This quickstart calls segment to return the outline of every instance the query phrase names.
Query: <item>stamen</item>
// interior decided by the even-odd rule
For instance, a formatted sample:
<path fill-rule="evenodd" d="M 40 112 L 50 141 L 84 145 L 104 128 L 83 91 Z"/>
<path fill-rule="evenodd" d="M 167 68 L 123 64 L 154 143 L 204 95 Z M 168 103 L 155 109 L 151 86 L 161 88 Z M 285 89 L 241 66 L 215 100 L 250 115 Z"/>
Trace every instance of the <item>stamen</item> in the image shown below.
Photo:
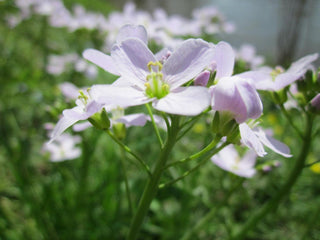
<path fill-rule="evenodd" d="M 156 62 L 149 62 L 147 66 L 150 72 L 146 77 L 147 82 L 145 84 L 146 89 L 145 92 L 148 97 L 153 98 L 155 97 L 159 99 L 165 96 L 169 93 L 169 85 L 164 82 L 163 79 L 163 75 L 161 72 L 162 68 L 162 64 L 158 61 Z M 153 71 L 152 67 L 157 67 L 157 72 Z"/>

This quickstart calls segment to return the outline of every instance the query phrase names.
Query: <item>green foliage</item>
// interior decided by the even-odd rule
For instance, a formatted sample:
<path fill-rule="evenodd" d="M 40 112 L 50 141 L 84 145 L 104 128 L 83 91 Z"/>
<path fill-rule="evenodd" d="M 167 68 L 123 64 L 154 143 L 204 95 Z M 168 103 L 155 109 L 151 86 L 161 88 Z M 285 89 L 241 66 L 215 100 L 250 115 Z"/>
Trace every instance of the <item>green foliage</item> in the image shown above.
<path fill-rule="evenodd" d="M 66 81 L 72 82 L 79 86 L 86 86 L 91 84 L 83 74 L 78 73 L 71 69 L 58 76 L 49 75 L 45 70 L 49 54 L 60 54 L 70 52 L 80 53 L 88 47 L 100 49 L 104 38 L 98 32 L 83 29 L 70 33 L 65 29 L 58 29 L 50 27 L 45 17 L 34 16 L 12 29 L 6 24 L 5 17 L 7 13 L 16 11 L 12 1 L 0 2 L 0 99 L 0 239 L 20 240 L 61 239 L 124 239 L 128 231 L 132 217 L 126 195 L 123 168 L 119 159 L 123 158 L 127 174 L 135 211 L 148 176 L 129 154 L 124 154 L 108 135 L 93 128 L 82 133 L 81 148 L 83 152 L 81 157 L 74 160 L 56 163 L 50 162 L 48 156 L 42 152 L 42 146 L 49 139 L 43 125 L 48 122 L 56 122 L 62 110 L 74 106 L 65 101 L 56 85 Z M 209 221 L 195 234 L 193 239 L 225 239 L 249 217 L 252 209 L 258 208 L 270 198 L 283 182 L 283 177 L 291 167 L 291 160 L 282 158 L 274 154 L 269 154 L 268 158 L 258 159 L 263 163 L 270 160 L 280 160 L 282 165 L 270 172 L 261 172 L 251 180 L 243 180 L 220 169 L 209 162 L 186 178 L 166 188 L 159 190 L 157 197 L 152 203 L 146 223 L 143 227 L 140 239 L 179 239 L 211 210 L 216 209 L 215 217 Z M 320 239 L 319 200 L 320 183 L 318 174 L 305 168 L 301 179 L 282 205 L 277 210 L 277 214 L 268 216 L 246 239 L 264 240 L 287 239 Z M 206 146 L 211 140 L 212 136 L 210 123 L 203 120 L 197 122 L 194 126 L 178 144 L 171 156 L 171 161 L 182 159 Z M 138 128 L 128 129 L 124 141 L 141 156 L 146 157 L 146 163 L 151 166 L 159 154 L 156 137 L 153 133 L 152 125 L 148 123 L 142 131 Z M 265 112 L 270 113 L 261 118 L 265 125 L 273 128 L 277 137 L 290 145 L 294 156 L 302 143 L 272 102 L 266 97 Z M 107 1 L 89 0 L 76 1 L 92 11 L 100 11 L 106 14 L 111 13 L 112 7 Z M 192 162 L 170 168 L 160 182 L 167 182 L 180 176 L 189 169 L 195 166 L 198 162 Z M 95 83 L 112 83 L 114 76 L 100 70 Z M 303 124 L 299 112 L 293 109 L 291 113 L 300 128 Z M 239 182 L 240 186 L 228 197 L 229 192 Z M 70 8 L 75 1 L 65 0 L 66 5 Z M 319 149 L 313 149 L 313 156 L 319 156 Z M 239 69 L 246 68 L 239 63 Z M 314 141 L 320 140 L 317 135 Z"/>

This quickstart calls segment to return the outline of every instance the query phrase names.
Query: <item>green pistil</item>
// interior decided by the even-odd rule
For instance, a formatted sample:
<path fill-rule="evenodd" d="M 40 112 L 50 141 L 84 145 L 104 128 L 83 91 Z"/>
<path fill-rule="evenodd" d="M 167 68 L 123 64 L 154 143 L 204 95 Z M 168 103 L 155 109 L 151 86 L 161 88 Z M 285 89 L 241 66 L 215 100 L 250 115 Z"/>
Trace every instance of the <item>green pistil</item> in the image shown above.
<path fill-rule="evenodd" d="M 150 73 L 146 78 L 147 82 L 145 83 L 146 89 L 146 95 L 151 98 L 155 98 L 160 99 L 167 95 L 169 92 L 169 85 L 164 82 L 163 79 L 163 74 L 160 72 L 162 68 L 162 64 L 158 61 L 156 62 L 149 62 L 147 66 L 150 72 Z M 153 72 L 152 66 L 158 67 L 157 72 Z"/>

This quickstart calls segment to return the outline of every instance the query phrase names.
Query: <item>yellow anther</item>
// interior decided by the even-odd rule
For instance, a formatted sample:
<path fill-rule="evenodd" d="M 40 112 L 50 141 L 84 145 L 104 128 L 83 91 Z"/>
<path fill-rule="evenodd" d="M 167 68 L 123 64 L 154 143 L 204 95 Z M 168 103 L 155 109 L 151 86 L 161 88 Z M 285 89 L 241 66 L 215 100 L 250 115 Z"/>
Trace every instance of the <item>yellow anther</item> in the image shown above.
<path fill-rule="evenodd" d="M 148 68 L 150 72 L 153 72 L 152 67 L 153 66 L 158 66 L 158 72 L 161 71 L 163 66 L 162 65 L 159 61 L 155 62 L 150 61 L 147 65 Z"/>

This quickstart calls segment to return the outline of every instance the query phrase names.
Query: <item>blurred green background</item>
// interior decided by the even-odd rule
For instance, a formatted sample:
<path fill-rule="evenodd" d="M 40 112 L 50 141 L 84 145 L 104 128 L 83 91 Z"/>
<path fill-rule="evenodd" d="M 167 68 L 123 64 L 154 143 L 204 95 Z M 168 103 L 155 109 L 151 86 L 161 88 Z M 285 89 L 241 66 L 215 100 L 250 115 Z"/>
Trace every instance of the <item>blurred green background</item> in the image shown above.
<path fill-rule="evenodd" d="M 85 74 L 75 71 L 73 65 L 59 75 L 49 74 L 46 69 L 51 54 L 77 53 L 79 57 L 86 48 L 102 49 L 104 41 L 104 34 L 97 30 L 79 29 L 71 32 L 64 28 L 56 28 L 49 25 L 47 17 L 39 14 L 33 14 L 15 27 L 10 27 L 7 19 L 9 15 L 20 14 L 13 1 L 0 1 L 0 131 L 0 240 L 37 239 L 124 239 L 132 217 L 126 199 L 123 173 L 120 158 L 124 159 L 129 178 L 133 201 L 137 203 L 147 179 L 145 172 L 131 160 L 129 156 L 124 156 L 118 147 L 107 135 L 92 128 L 80 133 L 83 141 L 79 144 L 83 154 L 78 158 L 70 161 L 56 162 L 49 162 L 50 156 L 41 149 L 48 138 L 44 123 L 56 123 L 63 109 L 74 107 L 74 102 L 66 102 L 58 86 L 62 82 L 71 82 L 80 87 L 100 83 L 111 83 L 115 77 L 99 69 L 95 80 L 89 80 Z M 235 182 L 239 182 L 240 178 L 223 171 L 209 162 L 195 173 L 174 185 L 159 191 L 157 199 L 153 201 L 146 223 L 143 228 L 140 239 L 178 239 L 211 209 L 219 205 L 215 217 L 193 239 L 226 239 L 231 231 L 238 228 L 250 215 L 250 210 L 258 208 L 277 190 L 283 181 L 283 177 L 292 166 L 292 159 L 285 159 L 270 152 L 265 159 L 259 159 L 259 165 L 274 160 L 279 160 L 282 166 L 269 172 L 260 171 L 253 179 L 246 180 L 229 199 L 225 198 Z M 320 165 L 313 165 L 312 169 L 306 168 L 298 183 L 275 214 L 270 215 L 246 238 L 254 240 L 288 239 L 292 240 L 311 239 L 320 239 Z M 289 145 L 294 155 L 298 153 L 301 142 L 272 103 L 265 97 L 265 115 L 262 120 L 264 126 L 273 128 L 276 138 Z M 158 154 L 155 135 L 149 122 L 143 129 L 138 127 L 128 129 L 125 141 L 151 164 Z M 171 158 L 179 159 L 197 151 L 209 141 L 208 123 L 203 120 L 196 124 L 192 130 L 177 146 Z M 102 13 L 106 16 L 113 11 L 122 11 L 120 7 L 109 2 L 96 0 L 86 1 L 65 0 L 64 5 L 71 10 L 74 3 L 83 5 L 87 10 Z M 178 176 L 193 166 L 191 163 L 173 169 L 164 176 L 164 181 Z M 318 160 L 319 151 L 317 147 L 309 157 L 310 162 Z M 300 113 L 293 110 L 292 114 L 298 119 Z M 314 142 L 315 148 L 319 139 L 317 135 Z"/>

